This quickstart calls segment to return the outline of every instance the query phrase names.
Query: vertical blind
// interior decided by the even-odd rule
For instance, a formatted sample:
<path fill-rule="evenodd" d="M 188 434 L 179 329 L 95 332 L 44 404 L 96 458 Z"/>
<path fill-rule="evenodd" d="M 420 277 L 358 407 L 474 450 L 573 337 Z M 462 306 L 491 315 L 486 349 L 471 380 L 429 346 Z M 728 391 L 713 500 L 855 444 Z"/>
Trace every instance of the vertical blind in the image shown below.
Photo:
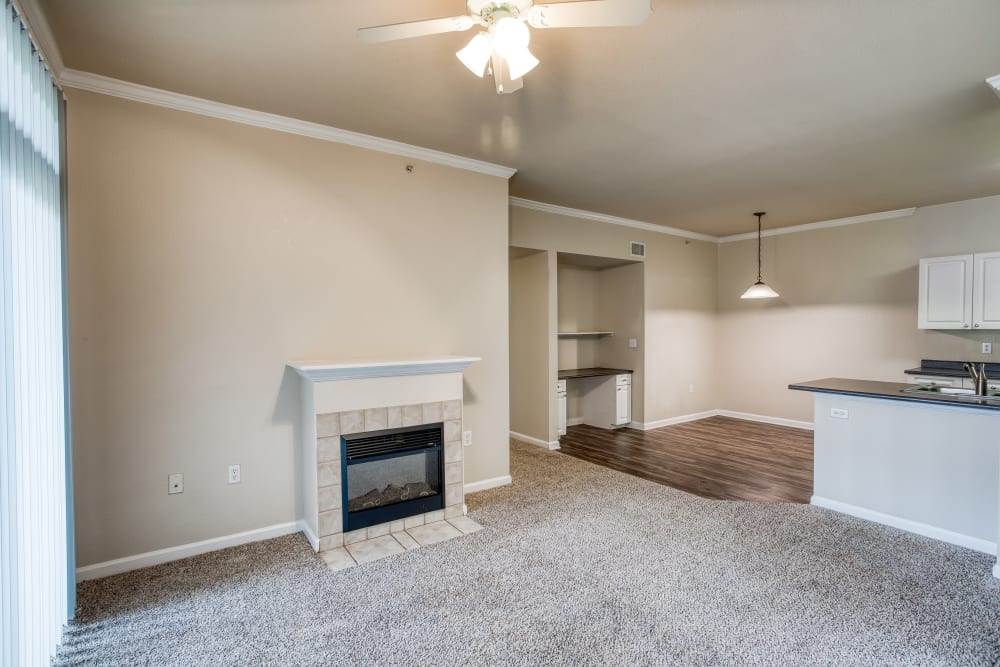
<path fill-rule="evenodd" d="M 64 261 L 61 181 L 60 177 L 61 97 L 10 0 L 1 0 L 4 9 L 0 26 L 0 415 L 0 663 L 4 665 L 48 665 L 70 612 L 70 587 L 75 586 L 68 572 L 70 541 L 67 528 L 68 498 L 65 375 Z"/>

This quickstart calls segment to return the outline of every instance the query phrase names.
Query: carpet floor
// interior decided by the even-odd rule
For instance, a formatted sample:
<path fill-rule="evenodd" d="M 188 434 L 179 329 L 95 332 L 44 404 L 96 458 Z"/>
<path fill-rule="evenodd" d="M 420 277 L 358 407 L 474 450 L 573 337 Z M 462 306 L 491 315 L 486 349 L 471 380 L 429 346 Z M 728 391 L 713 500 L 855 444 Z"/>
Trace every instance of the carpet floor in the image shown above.
<path fill-rule="evenodd" d="M 80 584 L 78 618 L 69 626 L 55 664 L 146 665 L 992 665 L 1000 654 L 1000 582 L 991 576 L 992 557 L 810 506 L 708 500 L 556 453 L 512 442 L 511 463 L 514 485 L 469 496 L 470 516 L 486 527 L 477 533 L 335 573 L 328 571 L 301 535 L 283 537 Z"/>

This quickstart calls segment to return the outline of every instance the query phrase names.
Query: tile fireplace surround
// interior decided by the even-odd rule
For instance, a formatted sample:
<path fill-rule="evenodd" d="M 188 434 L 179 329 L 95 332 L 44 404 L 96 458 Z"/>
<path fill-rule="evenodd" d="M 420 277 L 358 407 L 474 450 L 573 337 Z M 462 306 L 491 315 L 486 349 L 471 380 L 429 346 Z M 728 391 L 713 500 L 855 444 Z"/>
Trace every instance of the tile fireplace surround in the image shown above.
<path fill-rule="evenodd" d="M 300 493 L 306 536 L 313 548 L 335 569 L 352 564 L 351 557 L 358 562 L 372 559 L 366 555 L 386 553 L 387 540 L 408 547 L 416 532 L 417 542 L 428 543 L 467 532 L 479 527 L 464 517 L 464 471 L 462 439 L 462 373 L 467 366 L 480 359 L 472 357 L 444 357 L 440 358 L 346 362 L 302 361 L 288 363 L 300 376 L 301 423 L 298 444 L 301 458 Z M 444 423 L 444 508 L 344 533 L 341 470 L 341 436 L 438 422 Z M 421 531 L 427 533 L 427 541 L 420 539 Z"/>

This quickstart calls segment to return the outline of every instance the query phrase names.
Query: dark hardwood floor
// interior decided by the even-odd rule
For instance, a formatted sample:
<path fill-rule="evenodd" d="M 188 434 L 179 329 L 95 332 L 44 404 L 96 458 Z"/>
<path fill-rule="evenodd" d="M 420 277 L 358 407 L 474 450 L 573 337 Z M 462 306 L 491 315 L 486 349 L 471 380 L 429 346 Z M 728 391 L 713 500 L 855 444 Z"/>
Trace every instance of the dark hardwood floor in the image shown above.
<path fill-rule="evenodd" d="M 706 419 L 645 431 L 626 429 L 611 431 L 583 425 L 570 427 L 560 441 L 560 451 L 565 454 L 709 498 L 716 499 L 808 503 L 812 492 L 813 474 L 813 435 L 811 431 L 723 417 L 711 417 Z"/>

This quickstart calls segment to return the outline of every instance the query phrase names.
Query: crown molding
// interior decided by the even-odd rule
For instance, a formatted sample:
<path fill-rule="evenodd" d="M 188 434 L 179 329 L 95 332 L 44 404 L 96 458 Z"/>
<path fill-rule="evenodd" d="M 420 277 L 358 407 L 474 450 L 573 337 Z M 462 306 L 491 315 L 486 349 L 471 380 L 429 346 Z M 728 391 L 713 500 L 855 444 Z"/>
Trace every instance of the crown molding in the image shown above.
<path fill-rule="evenodd" d="M 325 125 L 208 100 L 72 69 L 65 68 L 60 78 L 63 86 L 216 118 L 335 143 L 344 144 L 497 177 L 508 179 L 517 171 L 513 168 Z"/>
<path fill-rule="evenodd" d="M 762 231 L 761 237 L 770 237 L 813 230 L 830 228 L 877 221 L 900 218 L 911 216 L 917 211 L 916 207 L 908 208 L 830 220 L 785 227 Z M 723 237 L 718 238 L 718 243 L 727 243 L 758 238 L 756 231 Z"/>
<path fill-rule="evenodd" d="M 28 30 L 32 40 L 58 85 L 65 69 L 61 54 L 44 12 L 36 0 L 13 0 L 14 6 Z"/>
<path fill-rule="evenodd" d="M 986 83 L 991 87 L 998 96 L 1000 96 L 1000 74 L 999 74 L 986 79 Z"/>
<path fill-rule="evenodd" d="M 535 210 L 600 222 L 693 239 L 717 243 L 727 243 L 757 238 L 756 232 L 720 237 L 644 222 L 529 200 L 511 196 L 509 202 L 511 206 Z M 763 238 L 800 232 L 912 216 L 917 208 L 908 208 L 786 227 L 767 230 L 762 233 Z"/>
<path fill-rule="evenodd" d="M 509 197 L 509 203 L 513 206 L 571 217 L 628 227 L 653 232 L 667 234 L 700 241 L 717 242 L 718 237 L 675 228 L 573 208 L 566 207 L 515 197 Z"/>

